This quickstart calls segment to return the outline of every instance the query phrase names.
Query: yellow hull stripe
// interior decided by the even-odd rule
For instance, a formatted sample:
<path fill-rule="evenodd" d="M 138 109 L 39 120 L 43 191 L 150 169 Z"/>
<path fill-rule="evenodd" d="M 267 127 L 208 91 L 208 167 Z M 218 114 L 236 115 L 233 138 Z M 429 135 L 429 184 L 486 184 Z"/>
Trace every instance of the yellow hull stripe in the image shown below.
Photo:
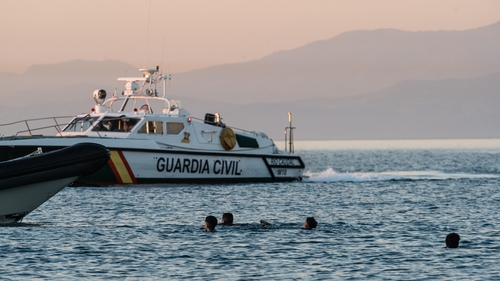
<path fill-rule="evenodd" d="M 111 150 L 110 153 L 110 159 L 112 162 L 116 170 L 117 175 L 121 178 L 118 180 L 122 182 L 120 183 L 134 183 L 134 181 L 133 176 L 131 176 L 127 167 L 127 163 L 125 163 L 125 159 L 121 154 L 119 151 Z"/>

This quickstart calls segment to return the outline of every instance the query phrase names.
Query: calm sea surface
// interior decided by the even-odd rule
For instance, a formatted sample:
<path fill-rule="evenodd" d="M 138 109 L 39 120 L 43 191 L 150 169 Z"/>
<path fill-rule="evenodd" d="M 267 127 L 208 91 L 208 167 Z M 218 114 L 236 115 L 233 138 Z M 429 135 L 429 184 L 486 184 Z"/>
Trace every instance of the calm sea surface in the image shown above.
<path fill-rule="evenodd" d="M 419 141 L 346 141 L 296 142 L 296 153 L 304 157 L 309 178 L 302 182 L 286 183 L 213 185 L 179 185 L 94 188 L 90 187 L 66 188 L 25 218 L 22 223 L 0 227 L 0 280 L 111 279 L 262 280 L 487 280 L 500 279 L 500 140 L 423 140 Z M 201 229 L 206 215 L 215 215 L 219 220 L 224 212 L 232 212 L 239 226 L 228 227 L 218 226 L 215 233 L 206 233 Z M 449 232 L 458 232 L 462 238 L 459 249 L 445 249 L 444 239 Z M 314 216 L 319 224 L 316 230 L 301 230 L 303 222 L 307 216 Z M 261 227 L 258 223 L 262 219 L 272 222 L 272 227 Z"/>

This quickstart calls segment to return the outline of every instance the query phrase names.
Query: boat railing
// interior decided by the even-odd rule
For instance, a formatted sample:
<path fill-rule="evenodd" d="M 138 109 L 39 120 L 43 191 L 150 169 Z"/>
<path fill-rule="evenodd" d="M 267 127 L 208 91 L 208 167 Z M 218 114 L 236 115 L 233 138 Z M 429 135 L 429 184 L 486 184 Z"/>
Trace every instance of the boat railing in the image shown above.
<path fill-rule="evenodd" d="M 268 139 L 270 138 L 266 134 L 262 132 L 250 131 L 235 127 L 231 126 L 225 126 L 235 130 L 233 131 L 237 131 L 253 135 L 257 137 L 266 138 L 264 139 Z M 202 122 L 206 121 L 205 120 L 200 118 L 194 117 L 190 117 L 193 119 L 198 120 Z"/>
<path fill-rule="evenodd" d="M 170 100 L 164 97 L 151 96 L 135 95 L 128 96 L 114 96 L 102 102 L 102 106 L 107 110 L 114 112 L 123 112 L 127 106 L 129 102 L 132 102 L 135 108 L 147 105 L 149 109 L 153 106 L 151 103 L 156 103 L 158 102 L 163 103 L 162 110 L 162 114 L 170 114 L 175 109 L 181 109 L 180 101 L 174 100 Z M 118 102 L 123 102 L 117 106 L 120 108 L 117 111 L 115 107 Z M 144 101 L 144 103 L 137 105 L 136 103 L 139 101 Z M 131 109 L 127 111 L 132 111 Z"/>
<path fill-rule="evenodd" d="M 64 128 L 74 116 L 59 116 L 55 117 L 48 117 L 29 119 L 22 120 L 4 124 L 0 124 L 0 137 L 13 137 L 32 136 L 36 134 L 47 134 L 51 133 L 55 135 L 56 134 L 61 132 L 62 128 Z M 66 119 L 66 121 L 61 121 L 62 119 Z"/>

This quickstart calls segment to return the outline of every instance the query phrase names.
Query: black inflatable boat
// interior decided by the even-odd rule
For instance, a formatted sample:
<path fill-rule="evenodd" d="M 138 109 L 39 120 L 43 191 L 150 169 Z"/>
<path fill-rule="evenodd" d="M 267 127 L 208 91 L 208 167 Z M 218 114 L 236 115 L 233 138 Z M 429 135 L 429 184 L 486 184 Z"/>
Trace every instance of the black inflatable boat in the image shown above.
<path fill-rule="evenodd" d="M 2 162 L 0 162 L 0 223 L 16 222 L 21 220 L 28 214 L 75 180 L 80 177 L 94 172 L 102 167 L 108 161 L 110 154 L 108 149 L 101 145 L 93 143 L 81 143 L 50 152 L 33 155 Z"/>

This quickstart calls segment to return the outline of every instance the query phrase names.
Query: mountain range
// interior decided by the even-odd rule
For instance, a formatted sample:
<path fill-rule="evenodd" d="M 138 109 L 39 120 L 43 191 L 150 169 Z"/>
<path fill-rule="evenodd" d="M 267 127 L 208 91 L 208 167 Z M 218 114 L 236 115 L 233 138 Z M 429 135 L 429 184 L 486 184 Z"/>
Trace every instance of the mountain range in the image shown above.
<path fill-rule="evenodd" d="M 181 100 L 183 106 L 195 116 L 202 117 L 207 112 L 219 112 L 227 125 L 268 133 L 275 140 L 283 138 L 284 127 L 288 126 L 287 112 L 293 112 L 293 126 L 298 128 L 294 135 L 299 139 L 370 139 L 393 138 L 487 138 L 500 137 L 500 132 L 495 125 L 499 118 L 500 90 L 500 22 L 489 26 L 463 31 L 433 31 L 411 32 L 389 29 L 347 32 L 330 39 L 311 43 L 293 50 L 280 51 L 255 61 L 215 66 L 203 69 L 174 74 L 168 88 L 168 96 Z M 118 76 L 138 76 L 137 67 L 118 61 L 93 61 L 76 60 L 57 64 L 32 66 L 24 74 L 0 73 L 1 99 L 0 106 L 2 123 L 40 116 L 70 115 L 89 111 L 94 104 L 91 96 L 94 89 L 102 88 L 112 93 L 116 87 L 114 82 Z M 0 126 L 0 134 L 5 134 Z"/>

